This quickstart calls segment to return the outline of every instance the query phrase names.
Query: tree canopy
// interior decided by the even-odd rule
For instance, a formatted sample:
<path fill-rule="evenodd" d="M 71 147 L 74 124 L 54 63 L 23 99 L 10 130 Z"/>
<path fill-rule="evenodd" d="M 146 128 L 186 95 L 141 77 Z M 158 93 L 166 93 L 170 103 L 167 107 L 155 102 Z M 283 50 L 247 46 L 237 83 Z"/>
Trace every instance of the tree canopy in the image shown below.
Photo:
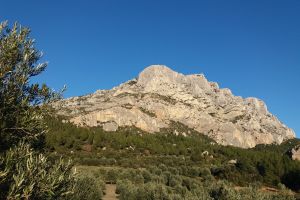
<path fill-rule="evenodd" d="M 56 94 L 49 89 L 46 85 L 32 84 L 30 81 L 31 78 L 38 75 L 45 70 L 47 63 L 37 63 L 43 54 L 34 47 L 34 40 L 29 37 L 30 30 L 15 23 L 12 28 L 8 28 L 7 21 L 0 24 L 0 139 L 0 150 L 3 151 L 7 149 L 12 145 L 17 144 L 22 138 L 33 143 L 38 141 L 41 142 L 41 137 L 46 129 L 42 119 L 45 112 L 42 112 L 42 105 L 50 101 Z"/>
<path fill-rule="evenodd" d="M 37 63 L 43 54 L 34 47 L 34 40 L 29 37 L 30 30 L 15 23 L 12 28 L 8 27 L 7 22 L 0 23 L 0 200 L 5 199 L 59 199 L 64 198 L 71 194 L 75 183 L 72 168 L 73 164 L 60 159 L 53 162 L 48 160 L 49 159 L 38 151 L 42 150 L 43 138 L 47 129 L 44 118 L 48 115 L 47 103 L 59 96 L 45 85 L 31 84 L 31 78 L 38 75 L 45 70 L 47 63 Z"/>

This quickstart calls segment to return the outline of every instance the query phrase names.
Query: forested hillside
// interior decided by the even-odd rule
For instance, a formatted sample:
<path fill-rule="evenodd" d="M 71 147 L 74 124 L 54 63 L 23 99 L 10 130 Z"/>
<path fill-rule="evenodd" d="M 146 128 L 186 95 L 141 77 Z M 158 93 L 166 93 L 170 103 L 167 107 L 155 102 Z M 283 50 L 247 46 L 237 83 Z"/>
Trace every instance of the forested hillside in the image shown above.
<path fill-rule="evenodd" d="M 235 147 L 219 145 L 205 136 L 194 131 L 190 136 L 174 135 L 172 131 L 182 129 L 188 131 L 187 127 L 179 123 L 173 123 L 172 128 L 166 129 L 157 134 L 146 133 L 136 128 L 129 127 L 120 129 L 116 132 L 106 132 L 99 128 L 89 128 L 77 127 L 70 123 L 62 123 L 62 118 L 52 118 L 47 121 L 51 131 L 47 134 L 46 143 L 51 155 L 56 156 L 63 154 L 72 157 L 83 173 L 91 170 L 105 181 L 117 183 L 118 191 L 123 199 L 144 199 L 138 196 L 143 191 L 151 193 L 161 193 L 161 195 L 171 195 L 170 200 L 184 197 L 188 199 L 199 198 L 199 194 L 204 195 L 203 199 L 237 199 L 229 195 L 252 199 L 254 198 L 242 196 L 245 195 L 266 195 L 270 192 L 255 191 L 269 187 L 275 190 L 269 194 L 276 195 L 282 193 L 293 194 L 284 189 L 286 187 L 296 192 L 300 189 L 299 181 L 300 175 L 300 162 L 291 160 L 288 153 L 291 148 L 300 143 L 297 139 L 290 140 L 280 145 L 261 145 L 251 149 L 243 149 Z M 259 199 L 263 197 L 254 197 Z"/>

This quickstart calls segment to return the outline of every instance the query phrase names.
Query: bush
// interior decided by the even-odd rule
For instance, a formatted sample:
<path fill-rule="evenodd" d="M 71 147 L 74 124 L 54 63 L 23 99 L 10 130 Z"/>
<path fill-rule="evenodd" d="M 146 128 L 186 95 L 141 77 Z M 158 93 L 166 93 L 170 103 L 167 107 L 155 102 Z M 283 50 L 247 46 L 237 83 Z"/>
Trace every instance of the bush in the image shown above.
<path fill-rule="evenodd" d="M 118 181 L 117 184 L 117 193 L 121 195 L 119 195 L 120 200 L 161 200 L 167 200 L 171 199 L 167 190 L 165 186 L 160 184 L 149 183 L 140 185 L 134 185 L 129 181 Z"/>
<path fill-rule="evenodd" d="M 95 177 L 91 176 L 80 176 L 76 178 L 76 183 L 74 191 L 74 194 L 68 199 L 73 200 L 92 200 L 101 199 L 103 195 L 102 188 L 103 188 L 104 182 L 100 179 L 98 178 L 97 180 Z"/>

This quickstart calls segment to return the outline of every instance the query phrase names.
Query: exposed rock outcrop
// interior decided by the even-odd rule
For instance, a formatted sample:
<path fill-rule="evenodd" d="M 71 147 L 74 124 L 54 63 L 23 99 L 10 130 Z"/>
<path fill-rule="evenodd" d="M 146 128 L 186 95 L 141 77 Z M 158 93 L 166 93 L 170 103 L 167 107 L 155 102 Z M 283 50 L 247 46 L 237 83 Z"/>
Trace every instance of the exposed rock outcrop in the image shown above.
<path fill-rule="evenodd" d="M 122 126 L 134 126 L 150 133 L 159 132 L 161 128 L 166 128 L 170 125 L 172 121 L 179 122 L 193 129 L 210 137 L 220 144 L 227 145 L 232 145 L 245 148 L 253 147 L 258 144 L 280 143 L 287 139 L 295 137 L 295 133 L 279 121 L 276 117 L 269 113 L 264 102 L 256 98 L 248 98 L 244 99 L 238 96 L 234 96 L 230 90 L 226 88 L 219 88 L 218 84 L 207 80 L 203 74 L 184 75 L 176 72 L 165 66 L 159 65 L 153 65 L 141 72 L 138 77 L 110 90 L 99 90 L 92 94 L 80 97 L 74 97 L 57 102 L 54 106 L 63 115 L 68 116 L 73 123 L 84 126 L 103 126 L 104 130 L 113 131 Z"/>
<path fill-rule="evenodd" d="M 300 162 L 300 145 L 298 145 L 292 149 L 291 152 L 291 156 L 293 160 L 299 160 Z"/>

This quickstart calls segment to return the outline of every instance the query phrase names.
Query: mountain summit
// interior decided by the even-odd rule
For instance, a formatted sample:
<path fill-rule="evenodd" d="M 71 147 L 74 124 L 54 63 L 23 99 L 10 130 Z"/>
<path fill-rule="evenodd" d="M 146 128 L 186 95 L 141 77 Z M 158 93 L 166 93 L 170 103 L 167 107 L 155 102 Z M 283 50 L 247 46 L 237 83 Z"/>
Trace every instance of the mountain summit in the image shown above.
<path fill-rule="evenodd" d="M 218 143 L 224 145 L 231 145 L 246 148 L 253 147 L 258 144 L 269 144 L 274 143 L 279 144 L 288 139 L 295 137 L 295 133 L 283 124 L 273 115 L 268 111 L 264 102 L 256 98 L 243 98 L 238 96 L 234 96 L 230 90 L 226 88 L 219 88 L 217 83 L 208 81 L 203 74 L 184 75 L 176 72 L 165 66 L 161 65 L 152 65 L 143 70 L 137 78 L 126 82 L 110 90 L 99 90 L 92 94 L 84 96 L 65 99 L 54 104 L 59 113 L 65 116 L 68 116 L 70 121 L 81 126 L 102 126 L 105 131 L 116 131 L 118 127 L 133 126 L 150 133 L 160 132 L 161 128 L 168 128 L 174 122 L 178 122 L 188 127 L 206 135 L 213 139 Z M 190 131 L 182 132 L 175 131 L 174 134 L 181 134 L 188 135 Z"/>

